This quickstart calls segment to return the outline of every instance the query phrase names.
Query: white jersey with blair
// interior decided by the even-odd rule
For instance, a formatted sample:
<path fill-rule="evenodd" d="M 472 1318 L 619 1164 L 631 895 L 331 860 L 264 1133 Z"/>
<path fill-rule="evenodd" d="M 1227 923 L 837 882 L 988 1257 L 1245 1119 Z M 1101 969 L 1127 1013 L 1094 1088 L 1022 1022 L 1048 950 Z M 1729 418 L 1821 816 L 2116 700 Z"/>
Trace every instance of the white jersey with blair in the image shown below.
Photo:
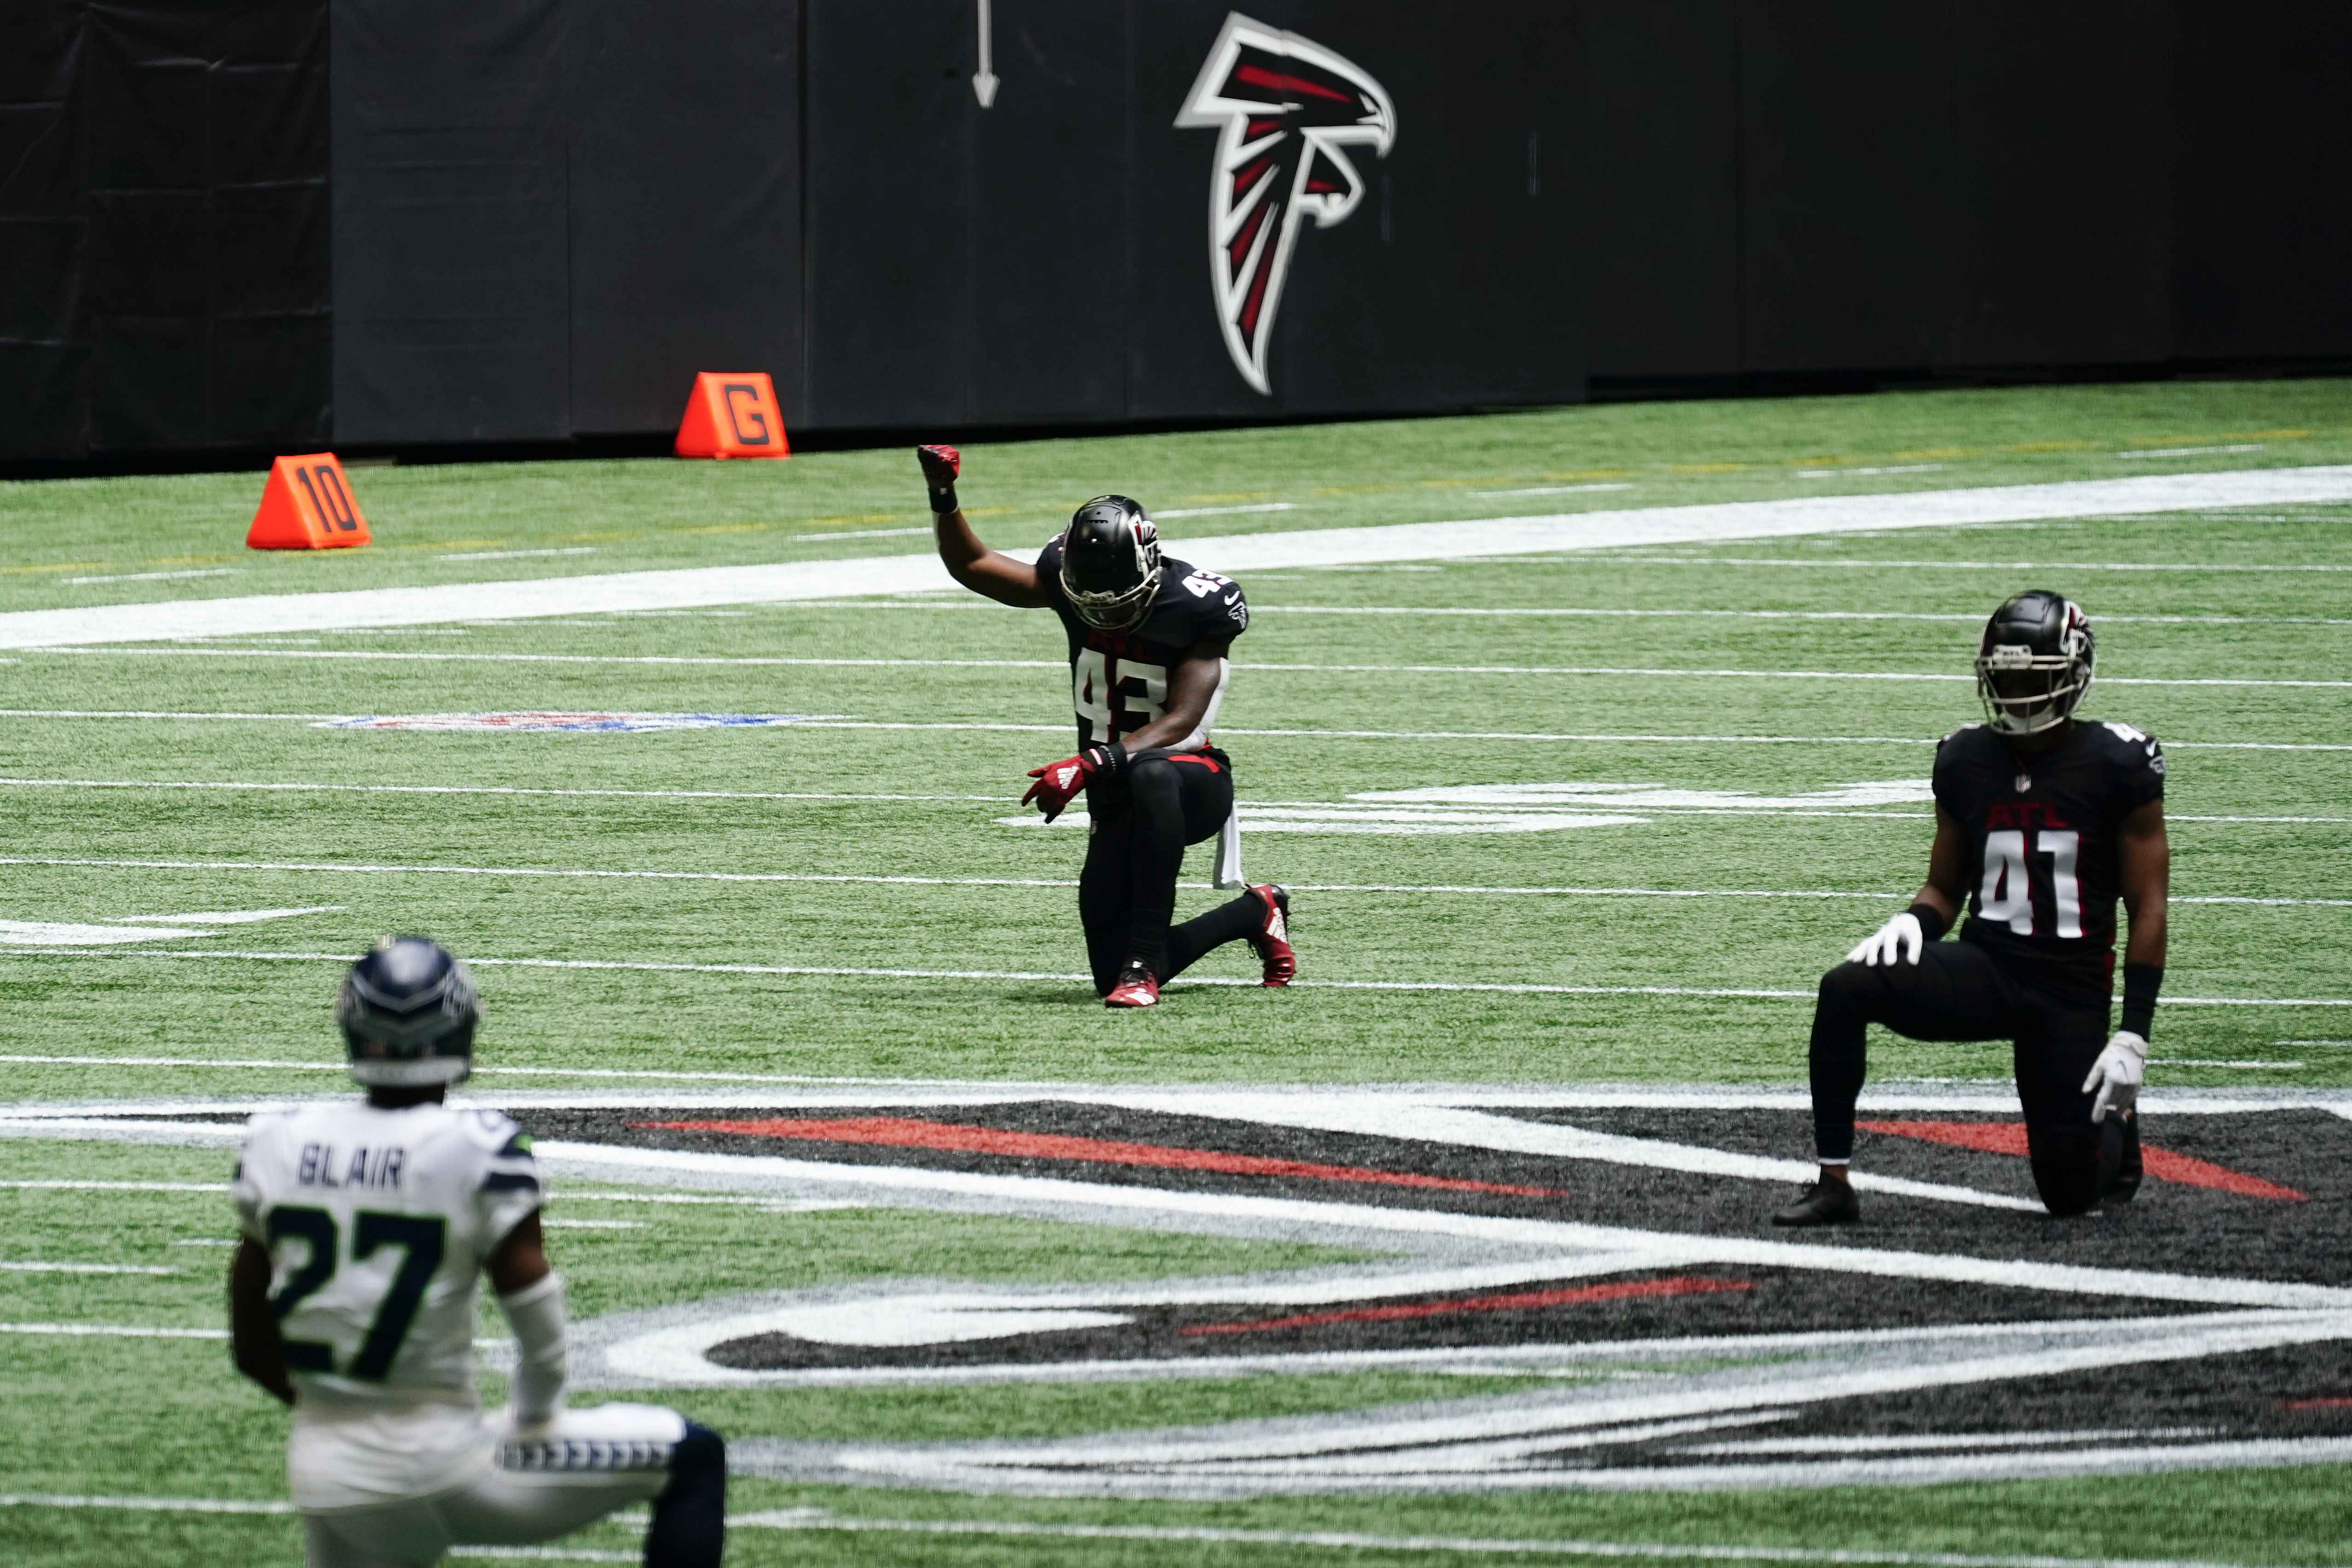
<path fill-rule="evenodd" d="M 478 1282 L 486 1258 L 545 1197 L 528 1137 L 504 1114 L 428 1104 L 383 1110 L 358 1101 L 254 1116 L 232 1188 L 241 1230 L 272 1258 L 271 1300 L 299 1402 L 289 1467 L 298 1505 L 338 1508 L 433 1489 L 486 1462 L 478 1437 L 473 1346 Z"/>

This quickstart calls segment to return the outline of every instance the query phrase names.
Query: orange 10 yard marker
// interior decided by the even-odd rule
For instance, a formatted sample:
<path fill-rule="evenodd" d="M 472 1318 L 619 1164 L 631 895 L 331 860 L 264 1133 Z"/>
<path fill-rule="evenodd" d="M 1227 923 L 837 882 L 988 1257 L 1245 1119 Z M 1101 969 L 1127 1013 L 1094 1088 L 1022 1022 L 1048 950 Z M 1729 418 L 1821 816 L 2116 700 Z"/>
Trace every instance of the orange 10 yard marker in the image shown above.
<path fill-rule="evenodd" d="M 366 545 L 371 534 L 335 456 L 330 453 L 277 458 L 266 482 L 263 498 L 246 538 L 248 548 L 312 550 Z"/>

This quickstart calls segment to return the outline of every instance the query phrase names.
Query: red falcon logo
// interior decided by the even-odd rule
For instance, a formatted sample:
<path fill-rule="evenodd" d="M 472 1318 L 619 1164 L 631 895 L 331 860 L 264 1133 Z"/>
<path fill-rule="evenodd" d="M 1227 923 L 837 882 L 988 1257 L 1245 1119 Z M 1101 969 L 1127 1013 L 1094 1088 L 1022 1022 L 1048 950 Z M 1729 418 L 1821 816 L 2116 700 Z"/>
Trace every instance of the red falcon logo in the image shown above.
<path fill-rule="evenodd" d="M 1244 379 L 1260 394 L 1271 394 L 1266 363 L 1272 329 L 1302 216 L 1312 213 L 1319 228 L 1333 226 L 1352 213 L 1362 198 L 1364 183 L 1344 149 L 1349 144 L 1369 145 L 1385 158 L 1395 138 L 1394 110 L 1384 88 L 1350 61 L 1297 35 L 1264 26 L 1235 13 L 1229 16 L 1175 123 L 1179 127 L 1219 129 L 1222 132 L 1211 177 L 1209 230 L 1212 275 L 1228 353 Z"/>

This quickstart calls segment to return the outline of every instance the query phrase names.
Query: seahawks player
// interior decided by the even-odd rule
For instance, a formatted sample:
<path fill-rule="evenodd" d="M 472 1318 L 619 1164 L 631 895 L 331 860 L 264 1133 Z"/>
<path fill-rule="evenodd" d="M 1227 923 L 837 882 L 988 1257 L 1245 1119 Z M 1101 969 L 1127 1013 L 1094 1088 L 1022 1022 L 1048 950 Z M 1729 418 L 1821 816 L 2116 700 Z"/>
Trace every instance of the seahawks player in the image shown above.
<path fill-rule="evenodd" d="M 1906 911 L 1892 918 L 1822 980 L 1809 1059 L 1820 1178 L 1772 1220 L 1792 1227 L 1853 1223 L 1860 1209 L 1848 1176 L 1868 1023 L 1924 1041 L 2011 1039 L 2035 1184 L 2052 1215 L 2081 1215 L 2104 1199 L 2129 1201 L 2142 1176 L 2136 1106 L 2166 953 L 2168 848 L 2163 814 L 2164 759 L 2156 740 L 2125 723 L 2077 721 L 2073 713 L 2094 679 L 2094 636 L 2082 609 L 2055 593 L 2036 590 L 2011 597 L 1988 621 L 1974 664 L 1987 721 L 1961 726 L 1941 742 L 1932 775 L 1937 824 L 1927 882 Z M 2119 1028 L 2107 1034 L 2119 898 L 2129 919 Z M 1938 942 L 1966 900 L 1970 914 L 1956 942 Z"/>
<path fill-rule="evenodd" d="M 1232 834 L 1234 795 L 1230 758 L 1209 742 L 1229 674 L 1228 647 L 1249 622 L 1242 589 L 1229 579 L 1161 555 L 1154 527 L 1139 503 L 1111 494 L 1086 502 L 1031 565 L 985 547 L 961 514 L 954 489 L 961 455 L 947 446 L 917 448 L 930 495 L 938 549 L 950 574 L 964 586 L 1015 608 L 1052 607 L 1066 632 L 1080 750 L 1074 756 L 1029 772 L 1034 783 L 1025 795 L 1052 822 L 1083 789 L 1088 798 L 1090 843 L 1080 883 L 1080 913 L 1097 992 L 1114 1008 L 1155 1005 L 1160 986 L 1213 948 L 1235 940 L 1249 942 L 1261 962 L 1263 984 L 1282 987 L 1295 976 L 1296 960 L 1286 931 L 1289 895 L 1276 885 L 1253 886 L 1229 902 L 1171 928 L 1175 886 L 1185 847 L 1226 834 L 1224 859 L 1238 858 Z"/>
<path fill-rule="evenodd" d="M 334 1007 L 365 1102 L 321 1104 L 254 1116 L 233 1187 L 243 1238 L 230 1267 L 232 1334 L 236 1368 L 295 1411 L 287 1459 L 290 1489 L 306 1524 L 309 1568 L 424 1568 L 457 1543 L 525 1544 L 561 1536 L 632 1502 L 654 1503 L 643 1561 L 652 1568 L 718 1568 L 723 1547 L 726 1467 L 720 1437 L 666 1409 L 625 1403 L 567 1411 L 564 1289 L 543 1252 L 539 1215 L 546 1192 L 526 1136 L 502 1113 L 447 1109 L 446 1088 L 467 1076 L 479 1007 L 467 968 L 429 939 L 404 935 L 381 942 L 348 972 Z M 472 1384 L 477 1281 L 487 1275 L 514 1334 L 518 1352 L 508 1410 L 485 1421 Z"/>

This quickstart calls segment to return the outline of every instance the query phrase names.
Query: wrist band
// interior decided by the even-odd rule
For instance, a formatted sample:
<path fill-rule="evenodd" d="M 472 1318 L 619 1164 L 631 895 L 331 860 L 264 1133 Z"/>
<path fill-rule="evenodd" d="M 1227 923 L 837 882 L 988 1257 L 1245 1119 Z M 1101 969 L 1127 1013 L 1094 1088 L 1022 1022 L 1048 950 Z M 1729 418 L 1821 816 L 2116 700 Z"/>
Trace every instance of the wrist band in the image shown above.
<path fill-rule="evenodd" d="M 1912 903 L 1906 911 L 1919 922 L 1926 942 L 1937 942 L 1948 928 L 1948 922 L 1943 913 L 1934 906 L 1924 901 Z"/>
<path fill-rule="evenodd" d="M 960 506 L 954 485 L 951 483 L 942 488 L 934 488 L 929 490 L 929 507 L 933 513 L 942 515 L 957 511 Z"/>
<path fill-rule="evenodd" d="M 1114 742 L 1097 743 L 1088 749 L 1088 755 L 1100 757 L 1096 768 L 1106 778 L 1115 778 L 1122 772 L 1129 760 L 1123 744 Z"/>
<path fill-rule="evenodd" d="M 2128 963 L 2124 965 L 2124 991 L 2119 1027 L 2147 1039 L 2150 1037 L 2153 1016 L 2164 971 L 2161 965 Z"/>

